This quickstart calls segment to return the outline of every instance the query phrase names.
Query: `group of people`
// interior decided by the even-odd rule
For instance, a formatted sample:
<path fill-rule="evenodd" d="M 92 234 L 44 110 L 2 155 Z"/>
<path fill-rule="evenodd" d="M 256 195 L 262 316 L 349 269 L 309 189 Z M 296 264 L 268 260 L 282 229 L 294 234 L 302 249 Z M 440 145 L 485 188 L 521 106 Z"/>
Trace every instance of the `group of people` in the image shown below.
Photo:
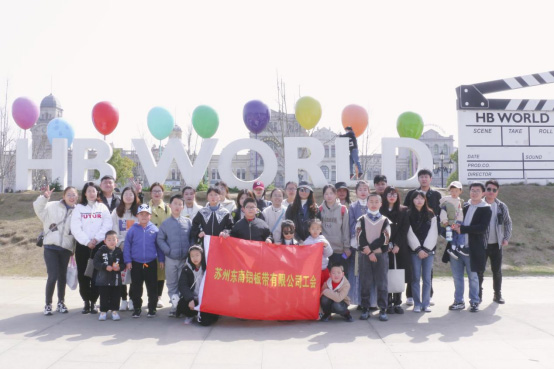
<path fill-rule="evenodd" d="M 402 204 L 400 192 L 393 186 L 388 186 L 386 176 L 375 176 L 373 192 L 368 182 L 359 179 L 355 187 L 356 200 L 351 202 L 348 186 L 343 182 L 323 187 L 323 203 L 317 205 L 312 187 L 306 182 L 288 182 L 284 189 L 275 188 L 267 195 L 263 182 L 255 181 L 252 189 L 240 190 L 235 201 L 229 199 L 228 186 L 222 180 L 207 190 L 207 203 L 204 207 L 197 205 L 195 188 L 188 186 L 165 203 L 162 184 L 155 183 L 150 186 L 151 200 L 145 204 L 140 184 L 134 183 L 122 190 L 120 198 L 114 193 L 115 183 L 111 176 L 102 177 L 99 187 L 90 181 L 83 186 L 80 199 L 75 187 L 66 187 L 61 201 L 49 201 L 52 191 L 46 189 L 34 203 L 34 209 L 44 226 L 44 255 L 47 271 L 45 316 L 53 314 L 52 297 L 57 283 L 58 301 L 55 311 L 68 313 L 64 300 L 68 261 L 74 252 L 78 273 L 79 291 L 84 303 L 82 314 L 98 313 L 96 302 L 100 297 L 99 320 L 105 321 L 110 311 L 112 320 L 120 320 L 119 311 L 130 310 L 134 318 L 141 317 L 143 286 L 147 286 L 148 317 L 155 317 L 157 308 L 163 305 L 162 293 L 165 281 L 171 306 L 169 312 L 172 317 L 184 316 L 186 325 L 196 320 L 200 325 L 210 325 L 218 319 L 217 315 L 197 311 L 199 290 L 206 267 L 202 241 L 207 234 L 286 245 L 323 244 L 320 299 L 320 320 L 328 322 L 333 312 L 342 315 L 346 321 L 353 321 L 349 305 L 357 305 L 361 312 L 360 319 L 369 319 L 372 311 L 378 311 L 379 320 L 387 322 L 389 314 L 403 314 L 401 293 L 388 294 L 388 269 L 397 267 L 405 270 L 406 302 L 416 312 L 430 312 L 432 303 L 432 270 L 438 237 L 442 235 L 449 240 L 443 261 L 450 261 L 455 288 L 452 310 L 464 309 L 464 268 L 468 275 L 470 311 L 477 312 L 481 301 L 483 276 L 487 259 L 491 259 L 495 303 L 504 303 L 501 291 L 502 247 L 507 245 L 511 235 L 511 221 L 507 206 L 497 198 L 500 185 L 494 180 L 469 185 L 470 199 L 466 204 L 460 199 L 462 185 L 455 180 L 448 188 L 450 196 L 444 197 L 430 187 L 432 173 L 425 169 L 418 172 L 420 187 L 409 192 Z"/>

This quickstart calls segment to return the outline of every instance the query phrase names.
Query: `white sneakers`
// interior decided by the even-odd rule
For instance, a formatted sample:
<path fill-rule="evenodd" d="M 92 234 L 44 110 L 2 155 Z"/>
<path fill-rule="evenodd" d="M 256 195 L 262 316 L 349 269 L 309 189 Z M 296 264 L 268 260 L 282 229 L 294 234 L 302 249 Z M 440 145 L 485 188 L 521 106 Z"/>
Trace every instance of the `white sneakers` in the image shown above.
<path fill-rule="evenodd" d="M 186 325 L 190 325 L 193 322 L 194 318 L 195 317 L 186 317 L 184 321 L 185 326 Z"/>
<path fill-rule="evenodd" d="M 162 301 L 161 297 L 158 297 L 157 308 L 163 308 L 164 306 L 163 302 Z"/>
<path fill-rule="evenodd" d="M 412 306 L 414 305 L 414 301 L 413 298 L 407 298 L 406 301 L 406 305 L 408 306 Z"/>
<path fill-rule="evenodd" d="M 100 312 L 98 320 L 101 321 L 106 321 L 107 317 L 107 313 L 105 312 Z"/>
<path fill-rule="evenodd" d="M 127 308 L 129 311 L 133 311 L 134 309 L 134 305 L 132 300 L 129 300 L 127 304 Z"/>
<path fill-rule="evenodd" d="M 120 316 L 117 311 L 112 311 L 112 320 L 114 321 L 118 321 L 121 319 Z M 101 321 L 106 321 L 107 319 L 107 312 L 100 312 L 98 320 Z"/>
<path fill-rule="evenodd" d="M 128 310 L 128 301 L 126 300 L 122 300 L 120 306 L 119 310 L 121 311 L 125 311 Z"/>
<path fill-rule="evenodd" d="M 120 320 L 120 316 L 119 316 L 118 312 L 112 312 L 112 320 L 114 321 L 118 321 Z"/>

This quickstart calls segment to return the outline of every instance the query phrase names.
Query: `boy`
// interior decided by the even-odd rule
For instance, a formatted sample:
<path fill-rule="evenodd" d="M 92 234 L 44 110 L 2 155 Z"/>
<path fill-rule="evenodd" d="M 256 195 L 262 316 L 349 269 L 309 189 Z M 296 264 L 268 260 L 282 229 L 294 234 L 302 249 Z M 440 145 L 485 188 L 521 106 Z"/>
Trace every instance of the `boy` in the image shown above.
<path fill-rule="evenodd" d="M 105 235 L 104 245 L 98 250 L 94 257 L 94 266 L 97 271 L 95 284 L 98 286 L 100 295 L 100 308 L 99 321 L 106 321 L 107 317 L 107 311 L 112 311 L 112 320 L 117 321 L 121 319 L 117 311 L 119 308 L 122 282 L 121 277 L 121 270 L 125 268 L 123 260 L 123 253 L 120 248 L 116 248 L 118 241 L 116 231 L 110 230 Z"/>
<path fill-rule="evenodd" d="M 191 244 L 191 236 L 192 220 L 181 215 L 184 207 L 184 200 L 182 196 L 177 194 L 171 197 L 169 206 L 171 210 L 171 216 L 162 222 L 159 228 L 159 232 L 157 236 L 157 244 L 165 256 L 165 278 L 170 300 L 173 295 L 178 294 L 178 284 L 180 273 L 184 267 L 186 259 L 188 255 L 188 250 Z M 175 317 L 176 305 L 170 309 L 169 316 Z"/>
<path fill-rule="evenodd" d="M 362 311 L 361 320 L 369 319 L 370 288 L 373 281 L 375 281 L 377 286 L 377 304 L 380 310 L 379 317 L 379 321 L 387 321 L 388 317 L 386 313 L 386 309 L 388 305 L 388 282 L 387 278 L 389 261 L 388 260 L 388 245 L 390 233 L 390 221 L 386 217 L 381 215 L 379 211 L 382 203 L 381 196 L 376 193 L 371 193 L 368 198 L 368 209 L 367 213 L 358 219 L 356 227 L 361 229 L 359 236 L 359 250 L 362 254 L 360 262 L 361 301 Z"/>
<path fill-rule="evenodd" d="M 319 321 L 326 322 L 330 319 L 333 312 L 342 315 L 347 322 L 353 322 L 353 319 L 348 309 L 350 302 L 348 295 L 350 288 L 350 284 L 344 275 L 344 267 L 340 264 L 332 266 L 330 270 L 330 278 L 323 284 L 320 301 L 321 307 L 324 314 Z"/>
<path fill-rule="evenodd" d="M 463 254 L 465 256 L 469 256 L 467 248 L 464 248 L 464 238 L 457 233 L 451 231 L 451 225 L 456 224 L 461 225 L 463 221 L 463 209 L 462 211 L 463 200 L 459 198 L 462 192 L 462 184 L 458 181 L 454 181 L 448 186 L 450 196 L 441 197 L 440 204 L 441 208 L 440 217 L 440 222 L 442 227 L 446 228 L 448 233 L 450 227 L 451 240 L 450 240 L 450 249 L 446 250 L 450 257 L 457 260 L 459 258 L 459 254 Z"/>
<path fill-rule="evenodd" d="M 141 314 L 143 287 L 146 283 L 148 298 L 148 313 L 147 317 L 151 318 L 156 316 L 156 307 L 158 299 L 157 288 L 157 269 L 156 258 L 159 262 L 160 268 L 163 268 L 165 263 L 165 256 L 157 245 L 156 240 L 159 229 L 150 221 L 151 217 L 151 210 L 148 204 L 143 204 L 139 206 L 137 214 L 138 222 L 132 225 L 126 236 L 124 246 L 124 259 L 127 269 L 131 271 L 131 281 L 130 294 L 134 307 L 133 318 L 139 318 Z"/>
<path fill-rule="evenodd" d="M 243 207 L 244 217 L 234 224 L 229 235 L 232 237 L 247 240 L 272 242 L 273 238 L 268 225 L 263 219 L 256 217 L 257 212 L 258 212 L 256 200 L 252 198 L 246 198 L 243 203 Z M 228 233 L 223 236 L 227 237 Z"/>

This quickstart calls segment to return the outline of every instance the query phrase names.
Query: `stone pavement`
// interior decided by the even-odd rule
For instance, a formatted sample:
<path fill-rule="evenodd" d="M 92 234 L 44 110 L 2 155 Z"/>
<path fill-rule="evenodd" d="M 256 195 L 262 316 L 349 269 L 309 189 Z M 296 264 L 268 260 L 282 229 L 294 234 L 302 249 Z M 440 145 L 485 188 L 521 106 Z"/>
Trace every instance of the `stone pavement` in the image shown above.
<path fill-rule="evenodd" d="M 379 322 L 375 316 L 367 321 L 358 321 L 359 313 L 353 310 L 355 322 L 347 323 L 338 318 L 327 323 L 313 322 L 280 322 L 246 321 L 225 317 L 212 327 L 185 326 L 182 319 L 167 318 L 168 308 L 160 309 L 158 317 L 133 319 L 130 312 L 123 312 L 121 322 L 99 322 L 96 315 L 80 315 L 81 303 L 77 291 L 67 291 L 67 303 L 70 313 L 44 317 L 42 313 L 45 279 L 0 279 L 0 368 L 550 368 L 554 367 L 554 277 L 526 277 L 522 278 L 504 278 L 504 295 L 508 304 L 500 305 L 492 302 L 492 280 L 486 278 L 484 300 L 479 313 L 471 313 L 467 310 L 452 312 L 447 309 L 453 298 L 453 284 L 450 278 L 434 279 L 435 305 L 431 313 L 415 314 L 408 309 L 404 315 L 391 315 L 388 323 Z"/>

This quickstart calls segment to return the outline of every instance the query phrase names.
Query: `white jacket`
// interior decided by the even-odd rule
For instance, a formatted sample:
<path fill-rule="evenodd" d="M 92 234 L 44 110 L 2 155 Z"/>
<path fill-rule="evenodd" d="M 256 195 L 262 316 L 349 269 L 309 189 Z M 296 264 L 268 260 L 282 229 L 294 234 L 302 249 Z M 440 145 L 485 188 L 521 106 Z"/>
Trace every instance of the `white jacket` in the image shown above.
<path fill-rule="evenodd" d="M 104 240 L 106 232 L 112 230 L 113 223 L 111 215 L 107 207 L 103 204 L 95 201 L 92 206 L 88 205 L 77 204 L 71 218 L 71 231 L 77 242 L 83 245 L 87 245 L 92 239 L 96 239 L 98 244 Z"/>
<path fill-rule="evenodd" d="M 286 207 L 281 206 L 280 210 L 276 212 L 273 206 L 270 206 L 265 208 L 262 212 L 266 222 L 271 230 L 273 229 L 273 233 L 272 233 L 275 244 L 281 244 L 281 226 L 282 222 L 286 219 L 285 215 Z M 277 221 L 279 221 L 278 225 L 275 227 Z"/>
<path fill-rule="evenodd" d="M 183 210 L 180 215 L 191 220 L 192 221 L 198 212 L 201 208 L 195 201 L 191 210 L 188 209 L 186 203 Z"/>
<path fill-rule="evenodd" d="M 62 201 L 54 201 L 48 202 L 48 199 L 41 195 L 35 201 L 33 205 L 35 213 L 43 224 L 43 231 L 47 234 L 44 239 L 44 245 L 55 245 L 74 252 L 75 242 L 74 238 L 70 233 L 71 215 L 72 209 L 68 209 Z M 54 231 L 48 231 L 51 224 L 56 224 L 57 226 Z"/>

